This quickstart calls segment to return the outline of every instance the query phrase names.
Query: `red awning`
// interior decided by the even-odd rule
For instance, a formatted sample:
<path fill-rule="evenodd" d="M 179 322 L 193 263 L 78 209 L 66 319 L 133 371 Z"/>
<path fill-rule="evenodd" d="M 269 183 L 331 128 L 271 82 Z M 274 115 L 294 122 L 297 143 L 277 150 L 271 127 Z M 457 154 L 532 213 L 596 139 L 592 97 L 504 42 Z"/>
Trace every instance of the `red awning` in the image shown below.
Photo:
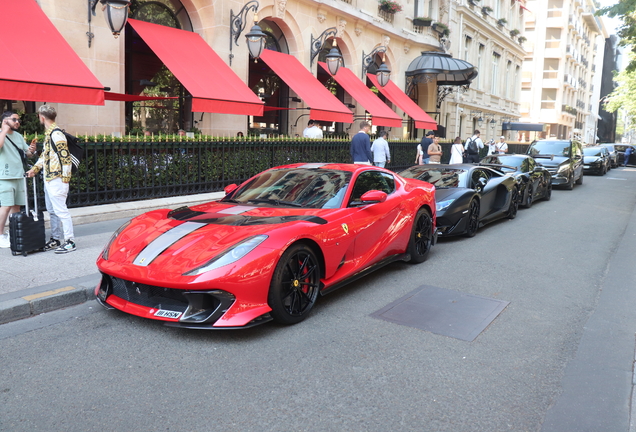
<path fill-rule="evenodd" d="M 73 50 L 34 0 L 24 0 L 16 1 L 2 0 L 0 4 L 0 34 L 3 40 L 2 57 L 0 64 L 0 99 L 94 105 L 104 105 L 104 93 L 103 86 Z"/>
<path fill-rule="evenodd" d="M 344 67 L 340 67 L 337 74 L 333 78 L 358 102 L 372 115 L 372 123 L 377 126 L 394 127 L 401 127 L 402 123 L 402 119 L 381 100 L 349 69 Z M 328 66 L 323 62 L 317 63 L 329 74 Z"/>
<path fill-rule="evenodd" d="M 205 112 L 260 116 L 263 114 L 263 102 L 249 88 L 198 34 L 182 30 L 136 20 L 130 18 L 128 22 L 139 35 L 166 66 L 192 95 L 192 110 L 196 112 Z"/>
<path fill-rule="evenodd" d="M 385 87 L 381 87 L 378 83 L 375 75 L 371 74 L 367 74 L 367 76 L 378 90 L 386 97 L 411 117 L 415 122 L 416 129 L 428 129 L 437 130 L 437 123 L 390 80 Z"/>
<path fill-rule="evenodd" d="M 353 123 L 353 113 L 341 102 L 322 84 L 294 57 L 290 55 L 265 49 L 260 57 L 310 108 L 310 119 L 348 123 Z"/>
<path fill-rule="evenodd" d="M 139 95 L 123 94 L 111 92 L 104 92 L 106 100 L 113 101 L 123 101 L 127 102 L 142 101 L 158 100 L 173 99 L 178 99 L 178 97 L 171 97 L 149 96 Z"/>

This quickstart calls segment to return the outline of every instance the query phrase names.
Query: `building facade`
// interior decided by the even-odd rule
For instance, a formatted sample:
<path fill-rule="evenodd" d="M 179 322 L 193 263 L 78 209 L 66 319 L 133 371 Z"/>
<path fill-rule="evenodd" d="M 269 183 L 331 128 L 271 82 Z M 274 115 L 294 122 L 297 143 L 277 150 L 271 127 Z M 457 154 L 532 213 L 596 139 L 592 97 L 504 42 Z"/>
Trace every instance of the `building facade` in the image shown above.
<path fill-rule="evenodd" d="M 592 0 L 536 0 L 527 2 L 527 7 L 531 10 L 532 14 L 525 14 L 525 30 L 527 55 L 523 63 L 521 101 L 521 120 L 545 124 L 543 137 L 553 137 L 559 139 L 577 138 L 588 144 L 596 142 L 598 115 L 598 102 L 600 98 L 600 79 L 602 71 L 604 44 L 607 33 L 601 20 L 595 16 L 596 6 Z"/>

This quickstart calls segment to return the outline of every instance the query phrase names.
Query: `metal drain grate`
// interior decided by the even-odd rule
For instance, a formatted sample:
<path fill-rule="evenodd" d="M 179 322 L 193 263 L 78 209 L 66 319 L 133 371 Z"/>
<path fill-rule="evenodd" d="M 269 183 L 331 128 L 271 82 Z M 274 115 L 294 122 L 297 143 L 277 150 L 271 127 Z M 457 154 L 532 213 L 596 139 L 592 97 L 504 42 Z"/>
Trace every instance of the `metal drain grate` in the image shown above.
<path fill-rule="evenodd" d="M 398 324 L 432 332 L 436 334 L 447 336 L 467 341 L 473 341 L 507 306 L 509 302 L 467 294 L 452 290 L 429 286 L 422 286 L 374 313 L 370 316 Z"/>

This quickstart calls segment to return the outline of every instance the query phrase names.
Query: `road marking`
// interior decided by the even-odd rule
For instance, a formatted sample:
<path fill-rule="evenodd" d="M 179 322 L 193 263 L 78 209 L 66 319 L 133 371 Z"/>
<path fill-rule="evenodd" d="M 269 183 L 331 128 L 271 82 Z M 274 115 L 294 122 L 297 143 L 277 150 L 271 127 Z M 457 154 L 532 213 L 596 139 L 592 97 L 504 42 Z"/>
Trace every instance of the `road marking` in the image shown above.
<path fill-rule="evenodd" d="M 620 180 L 625 181 L 628 179 L 624 178 L 618 178 L 610 177 L 606 177 L 606 179 L 611 180 Z"/>
<path fill-rule="evenodd" d="M 75 289 L 75 287 L 69 286 L 67 287 L 61 288 L 40 293 L 22 297 L 22 299 L 27 300 L 25 301 L 30 301 L 41 298 L 54 295 L 63 292 L 71 291 Z"/>

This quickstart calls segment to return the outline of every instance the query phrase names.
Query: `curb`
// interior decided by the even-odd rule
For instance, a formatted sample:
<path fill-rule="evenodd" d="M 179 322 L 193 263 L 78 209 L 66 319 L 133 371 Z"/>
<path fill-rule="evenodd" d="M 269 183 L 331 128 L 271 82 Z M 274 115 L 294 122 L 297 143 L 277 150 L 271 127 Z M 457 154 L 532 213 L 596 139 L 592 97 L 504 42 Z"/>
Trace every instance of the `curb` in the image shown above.
<path fill-rule="evenodd" d="M 27 318 L 44 313 L 63 308 L 80 304 L 95 299 L 94 290 L 97 282 L 87 282 L 78 284 L 75 286 L 68 286 L 41 292 L 3 301 L 0 301 L 0 324 L 2 324 Z"/>

